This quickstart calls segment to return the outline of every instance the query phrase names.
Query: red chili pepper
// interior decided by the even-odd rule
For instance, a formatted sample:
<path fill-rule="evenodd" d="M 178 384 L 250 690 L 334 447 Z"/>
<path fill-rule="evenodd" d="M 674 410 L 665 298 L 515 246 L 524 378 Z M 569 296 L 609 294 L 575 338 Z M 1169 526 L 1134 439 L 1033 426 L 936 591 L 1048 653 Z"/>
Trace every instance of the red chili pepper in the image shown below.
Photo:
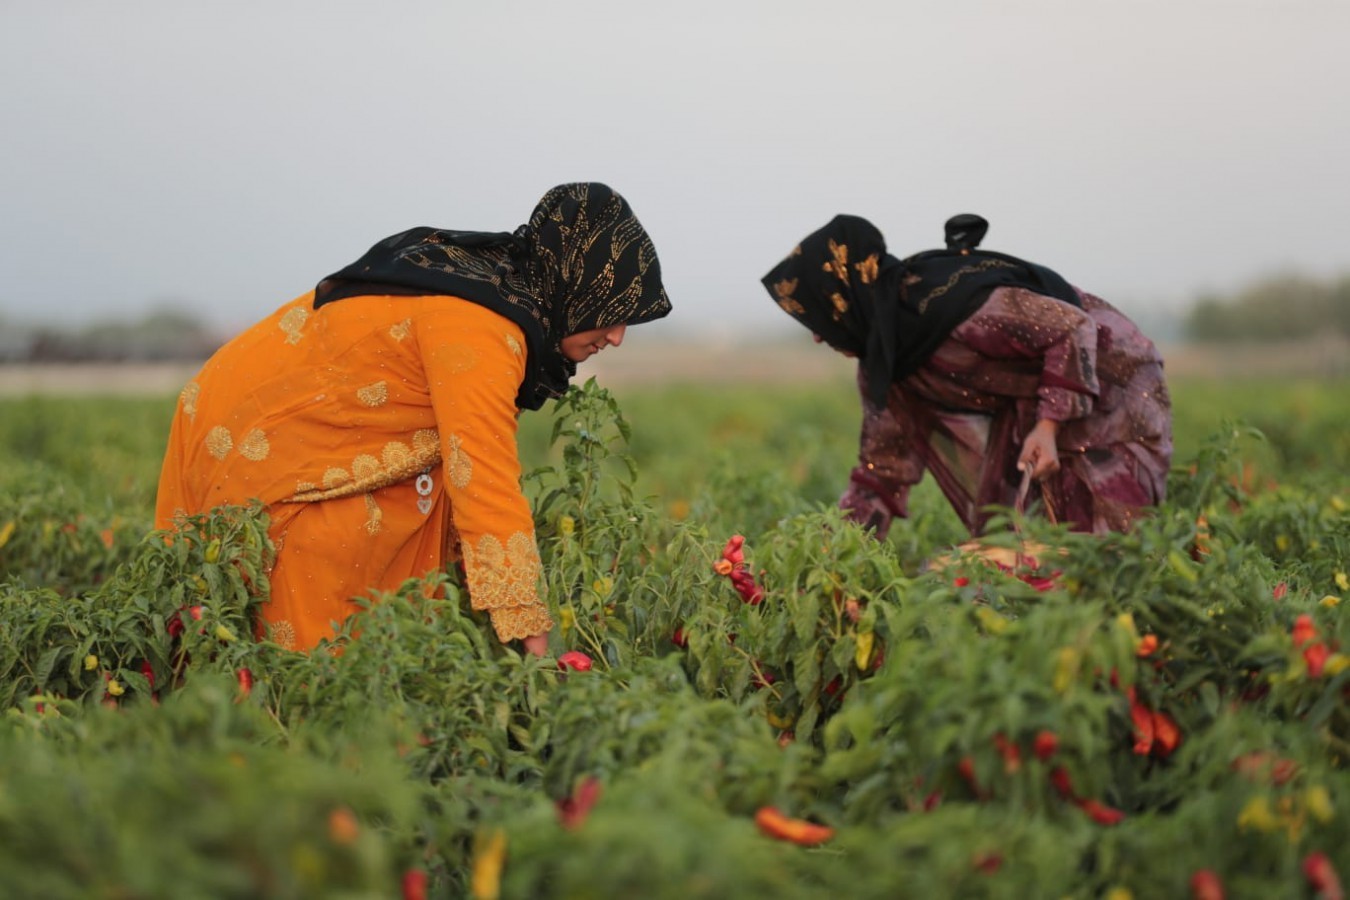
<path fill-rule="evenodd" d="M 1140 755 L 1146 755 L 1150 753 L 1155 739 L 1153 713 L 1138 701 L 1135 689 L 1132 685 L 1127 690 L 1126 694 L 1130 705 L 1130 714 L 1134 729 L 1135 742 L 1133 752 Z"/>
<path fill-rule="evenodd" d="M 834 829 L 805 820 L 786 816 L 775 807 L 766 806 L 760 808 L 755 815 L 755 823 L 761 832 L 771 837 L 805 846 L 816 846 L 830 840 L 834 835 Z"/>
<path fill-rule="evenodd" d="M 1043 761 L 1050 759 L 1057 751 L 1059 742 L 1056 734 L 1048 730 L 1043 730 L 1038 732 L 1033 741 L 1033 751 L 1037 758 Z"/>
<path fill-rule="evenodd" d="M 1136 648 L 1136 657 L 1143 658 L 1150 656 L 1157 648 L 1159 644 L 1159 640 L 1157 636 L 1153 634 L 1142 636 Z"/>
<path fill-rule="evenodd" d="M 1195 872 L 1190 879 L 1190 887 L 1193 900 L 1224 900 L 1224 894 L 1223 887 L 1218 875 L 1209 869 L 1202 869 Z"/>
<path fill-rule="evenodd" d="M 559 668 L 564 670 L 571 669 L 582 672 L 589 671 L 592 667 L 592 659 L 587 655 L 579 651 L 570 651 L 561 655 L 557 660 Z"/>
<path fill-rule="evenodd" d="M 975 870 L 985 874 L 994 874 L 999 870 L 1003 862 L 1003 858 L 1001 854 L 995 851 L 976 854 L 971 864 Z"/>
<path fill-rule="evenodd" d="M 1078 800 L 1079 807 L 1085 811 L 1092 819 L 1100 824 L 1111 826 L 1117 824 L 1125 818 L 1125 814 L 1121 811 L 1105 805 L 1096 800 L 1090 799 Z"/>
<path fill-rule="evenodd" d="M 1344 892 L 1339 878 L 1327 856 L 1321 852 L 1312 852 L 1303 860 L 1302 869 L 1310 884 L 1317 893 L 1318 900 L 1344 900 Z"/>
<path fill-rule="evenodd" d="M 1310 614 L 1304 613 L 1297 617 L 1291 631 L 1294 647 L 1299 647 L 1316 637 L 1317 629 Z"/>
<path fill-rule="evenodd" d="M 687 647 L 688 643 L 687 637 L 681 628 L 676 628 L 671 638 L 673 644 L 682 648 Z"/>
<path fill-rule="evenodd" d="M 1274 588 L 1272 592 L 1272 596 L 1275 601 L 1282 600 L 1287 595 L 1288 587 L 1286 582 L 1280 581 Z"/>
<path fill-rule="evenodd" d="M 1330 651 L 1326 644 L 1321 642 L 1310 644 L 1302 651 L 1307 667 L 1309 678 L 1318 678 L 1322 676 L 1327 659 L 1330 655 Z"/>
<path fill-rule="evenodd" d="M 570 796 L 557 801 L 556 806 L 560 821 L 564 828 L 573 830 L 581 826 L 600 797 L 602 790 L 601 782 L 595 776 L 588 776 L 579 783 Z"/>
<path fill-rule="evenodd" d="M 253 685 L 253 676 L 249 668 L 241 668 L 237 670 L 237 679 L 240 690 L 240 698 L 248 697 L 251 693 Z"/>
<path fill-rule="evenodd" d="M 402 900 L 426 900 L 427 875 L 425 871 L 414 868 L 406 871 L 402 878 Z"/>
<path fill-rule="evenodd" d="M 1179 728 L 1174 720 L 1164 712 L 1152 712 L 1152 728 L 1154 736 L 1153 751 L 1154 755 L 1164 758 L 1172 753 L 1181 742 L 1181 736 Z"/>
<path fill-rule="evenodd" d="M 1056 767 L 1050 774 L 1050 781 L 1057 791 L 1063 798 L 1071 800 L 1075 799 L 1076 795 L 1072 785 L 1071 778 L 1066 769 L 1062 767 Z"/>
<path fill-rule="evenodd" d="M 1013 774 L 1020 770 L 1021 764 L 1020 750 L 1016 744 L 1008 740 L 1004 734 L 996 733 L 993 738 L 993 742 L 1004 760 L 1005 774 Z"/>

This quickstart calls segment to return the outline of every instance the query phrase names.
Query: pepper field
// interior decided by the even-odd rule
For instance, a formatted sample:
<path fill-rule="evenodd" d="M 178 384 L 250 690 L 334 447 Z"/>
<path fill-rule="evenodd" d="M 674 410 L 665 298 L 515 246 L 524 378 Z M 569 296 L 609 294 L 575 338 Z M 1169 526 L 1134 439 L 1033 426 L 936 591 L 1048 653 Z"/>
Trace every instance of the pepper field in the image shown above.
<path fill-rule="evenodd" d="M 150 532 L 154 489 L 174 397 L 27 397 L 0 399 L 0 893 L 5 898 L 758 897 L 1334 898 L 1350 872 L 1350 616 L 1350 386 L 1343 382 L 1226 383 L 1195 379 L 1174 383 L 1177 448 L 1168 504 L 1131 534 L 1092 539 L 1027 521 L 1022 539 L 1060 548 L 1004 570 L 969 556 L 944 569 L 930 565 L 966 537 L 930 481 L 914 492 L 911 517 L 878 544 L 832 509 L 855 455 L 859 410 L 850 384 L 633 387 L 613 395 L 591 384 L 522 421 L 522 448 L 549 590 L 559 621 L 550 658 L 526 659 L 498 644 L 452 574 L 410 583 L 350 621 L 339 653 L 296 654 L 247 639 L 269 556 L 263 520 L 252 510 L 219 510 L 169 543 Z M 558 665 L 569 650 L 591 659 L 589 670 Z M 992 543 L 1019 548 L 1010 531 Z"/>

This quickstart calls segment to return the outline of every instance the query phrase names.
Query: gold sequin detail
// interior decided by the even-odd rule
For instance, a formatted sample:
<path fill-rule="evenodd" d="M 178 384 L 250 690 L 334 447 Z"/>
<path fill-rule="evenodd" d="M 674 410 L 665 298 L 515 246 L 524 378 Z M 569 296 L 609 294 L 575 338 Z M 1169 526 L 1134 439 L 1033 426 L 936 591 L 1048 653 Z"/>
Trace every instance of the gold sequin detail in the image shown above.
<path fill-rule="evenodd" d="M 514 335 L 508 334 L 505 337 L 506 344 L 513 354 L 518 357 L 522 355 L 523 349 L 519 341 L 516 339 Z"/>
<path fill-rule="evenodd" d="M 778 303 L 785 311 L 794 316 L 801 316 L 805 314 L 805 308 L 792 296 L 798 284 L 798 279 L 785 279 L 775 283 L 774 288 Z"/>
<path fill-rule="evenodd" d="M 843 314 L 847 312 L 849 305 L 846 299 L 838 291 L 831 295 L 831 302 L 833 306 L 832 317 L 834 321 L 839 321 Z"/>
<path fill-rule="evenodd" d="M 383 468 L 379 459 L 369 454 L 360 454 L 353 460 L 352 473 L 355 479 L 360 482 L 367 482 L 377 477 L 381 472 Z"/>
<path fill-rule="evenodd" d="M 372 494 L 366 493 L 364 499 L 368 517 L 365 526 L 365 530 L 372 536 L 378 534 L 381 529 L 382 523 L 382 511 L 376 502 Z"/>
<path fill-rule="evenodd" d="M 259 429 L 252 429 L 244 438 L 239 447 L 239 451 L 246 459 L 257 462 L 266 459 L 270 451 L 270 445 L 263 431 Z"/>
<path fill-rule="evenodd" d="M 224 460 L 233 446 L 233 440 L 229 430 L 221 426 L 216 426 L 207 433 L 205 440 L 206 449 L 211 456 L 218 460 Z"/>
<path fill-rule="evenodd" d="M 195 417 L 201 390 L 200 384 L 192 380 L 184 387 L 180 393 L 180 402 L 184 413 L 190 417 Z"/>
<path fill-rule="evenodd" d="M 411 332 L 412 323 L 410 318 L 401 321 L 391 326 L 388 333 L 396 341 L 402 342 Z"/>
<path fill-rule="evenodd" d="M 367 407 L 379 407 L 388 401 L 388 386 L 386 381 L 382 380 L 356 390 L 356 395 L 359 401 Z"/>
<path fill-rule="evenodd" d="M 306 481 L 298 481 L 296 485 L 296 493 L 302 493 L 318 489 L 318 485 L 312 482 Z"/>
<path fill-rule="evenodd" d="M 447 464 L 449 478 L 453 486 L 460 489 L 466 488 L 470 483 L 472 476 L 472 462 L 469 456 L 463 451 L 461 439 L 457 435 L 451 434 L 448 439 L 449 453 Z"/>
<path fill-rule="evenodd" d="M 286 336 L 286 343 L 294 345 L 298 343 L 302 336 L 302 330 L 309 316 L 309 311 L 302 306 L 296 306 L 283 315 L 279 323 L 280 328 Z"/>
<path fill-rule="evenodd" d="M 331 489 L 345 484 L 349 481 L 351 476 L 348 472 L 340 468 L 334 467 L 326 470 L 323 476 L 322 482 L 324 487 Z"/>
<path fill-rule="evenodd" d="M 865 259 L 854 265 L 858 272 L 861 283 L 866 284 L 871 284 L 876 280 L 879 270 L 879 257 L 877 253 L 872 253 Z"/>
<path fill-rule="evenodd" d="M 279 620 L 269 625 L 269 640 L 284 649 L 291 650 L 295 649 L 297 640 L 295 628 L 292 623 L 286 620 Z"/>
<path fill-rule="evenodd" d="M 846 283 L 848 282 L 847 264 L 848 260 L 848 249 L 846 244 L 840 244 L 831 239 L 828 242 L 828 248 L 831 253 L 832 259 L 826 261 L 822 267 L 824 271 L 831 272 L 840 280 Z"/>

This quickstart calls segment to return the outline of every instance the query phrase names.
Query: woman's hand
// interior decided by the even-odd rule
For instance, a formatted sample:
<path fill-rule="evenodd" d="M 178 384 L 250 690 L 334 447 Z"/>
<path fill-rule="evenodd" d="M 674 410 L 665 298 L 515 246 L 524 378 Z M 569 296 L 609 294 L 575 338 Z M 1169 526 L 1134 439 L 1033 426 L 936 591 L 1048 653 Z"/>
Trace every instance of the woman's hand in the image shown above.
<path fill-rule="evenodd" d="M 538 657 L 546 655 L 548 647 L 548 635 L 546 631 L 538 634 L 528 636 L 522 639 L 525 650 Z"/>
<path fill-rule="evenodd" d="M 1056 440 L 1058 427 L 1058 423 L 1050 419 L 1040 419 L 1024 441 L 1017 465 L 1019 471 L 1029 472 L 1033 478 L 1039 480 L 1058 471 L 1060 467 Z"/>

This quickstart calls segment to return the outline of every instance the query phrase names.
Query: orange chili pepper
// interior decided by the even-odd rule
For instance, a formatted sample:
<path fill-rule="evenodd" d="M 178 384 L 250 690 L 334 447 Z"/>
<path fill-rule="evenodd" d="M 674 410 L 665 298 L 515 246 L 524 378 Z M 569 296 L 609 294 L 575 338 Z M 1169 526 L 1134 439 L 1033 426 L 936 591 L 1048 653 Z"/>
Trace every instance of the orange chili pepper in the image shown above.
<path fill-rule="evenodd" d="M 802 819 L 786 816 L 774 806 L 760 807 L 755 816 L 755 822 L 760 831 L 767 836 L 805 846 L 816 846 L 830 840 L 836 832 L 831 828 Z"/>

